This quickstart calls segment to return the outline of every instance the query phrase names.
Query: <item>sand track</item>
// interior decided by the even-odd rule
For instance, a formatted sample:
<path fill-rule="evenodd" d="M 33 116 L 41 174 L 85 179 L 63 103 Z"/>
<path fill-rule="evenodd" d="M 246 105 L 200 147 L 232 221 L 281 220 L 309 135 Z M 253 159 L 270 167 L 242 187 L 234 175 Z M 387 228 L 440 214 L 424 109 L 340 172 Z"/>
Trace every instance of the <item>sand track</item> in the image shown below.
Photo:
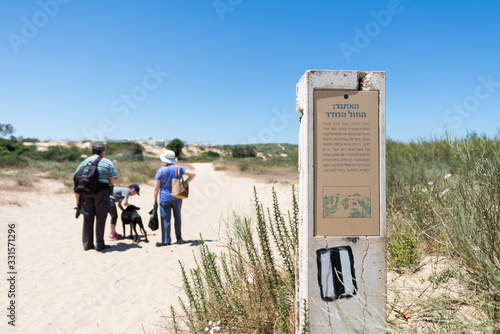
<path fill-rule="evenodd" d="M 12 194 L 21 205 L 0 205 L 0 215 L 3 219 L 0 234 L 0 246 L 5 251 L 0 262 L 6 275 L 7 224 L 16 223 L 16 268 L 17 272 L 16 303 L 17 316 L 15 329 L 7 325 L 6 308 L 8 304 L 6 280 L 2 278 L 0 333 L 145 333 L 161 333 L 162 314 L 169 315 L 169 305 L 177 305 L 177 296 L 183 296 L 178 260 L 183 261 L 188 269 L 193 266 L 193 251 L 197 250 L 196 241 L 201 233 L 210 246 L 216 249 L 219 244 L 220 231 L 224 230 L 221 220 L 231 216 L 233 210 L 241 214 L 252 214 L 253 185 L 257 187 L 261 201 L 267 207 L 272 203 L 271 191 L 272 185 L 249 179 L 230 176 L 220 171 L 215 171 L 210 163 L 192 164 L 197 175 L 191 186 L 191 196 L 183 202 L 183 238 L 189 242 L 165 247 L 155 247 L 160 240 L 159 230 L 154 232 L 146 228 L 151 242 L 134 244 L 131 240 L 107 241 L 113 247 L 102 253 L 94 251 L 83 252 L 81 238 L 82 218 L 74 219 L 74 198 L 72 192 L 65 191 L 61 181 L 43 180 L 36 184 L 37 191 Z M 140 212 L 146 227 L 153 202 L 153 185 L 141 185 L 141 196 L 131 197 L 130 202 L 141 208 Z M 291 207 L 291 185 L 275 184 L 283 211 Z M 120 220 L 116 231 L 123 233 Z M 108 224 L 105 235 L 109 235 Z"/>

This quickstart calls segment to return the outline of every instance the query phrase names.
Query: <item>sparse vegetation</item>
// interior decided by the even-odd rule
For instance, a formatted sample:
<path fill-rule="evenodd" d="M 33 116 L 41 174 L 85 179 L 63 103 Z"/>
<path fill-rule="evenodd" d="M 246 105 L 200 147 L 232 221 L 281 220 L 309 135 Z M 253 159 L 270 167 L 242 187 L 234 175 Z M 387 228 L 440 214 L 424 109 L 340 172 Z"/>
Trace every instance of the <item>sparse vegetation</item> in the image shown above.
<path fill-rule="evenodd" d="M 79 147 L 74 143 L 70 143 L 66 145 L 58 145 L 50 146 L 45 150 L 37 150 L 35 146 L 28 146 L 16 141 L 8 140 L 0 138 L 0 167 L 5 168 L 26 169 L 33 173 L 44 173 L 39 177 L 44 177 L 63 180 L 68 189 L 72 187 L 72 176 L 78 165 L 84 158 L 91 155 L 90 149 L 83 149 Z M 143 152 L 144 148 L 139 144 L 130 142 L 118 143 L 106 143 L 107 150 L 106 155 L 107 159 L 115 160 L 119 170 L 121 183 L 144 183 L 149 181 L 155 174 L 159 164 L 156 160 L 143 162 Z M 32 180 L 20 176 L 17 182 L 20 186 L 32 185 Z M 123 165 L 122 162 L 128 162 Z"/>
<path fill-rule="evenodd" d="M 432 283 L 417 299 L 408 299 L 399 292 L 390 310 L 404 309 L 404 317 L 400 311 L 389 324 L 401 332 L 423 331 L 457 333 L 500 333 L 500 160 L 498 155 L 500 144 L 498 138 L 490 139 L 472 134 L 465 139 L 405 144 L 389 142 L 387 147 L 388 249 L 389 263 L 398 269 L 405 268 L 414 270 L 418 253 L 450 258 L 448 266 L 440 275 L 434 276 Z"/>
<path fill-rule="evenodd" d="M 190 162 L 212 162 L 219 159 L 221 157 L 219 153 L 209 150 L 210 151 L 205 151 L 200 154 L 199 155 L 184 159 L 185 161 Z"/>
<path fill-rule="evenodd" d="M 388 323 L 378 325 L 387 332 L 408 333 L 424 332 L 469 333 L 499 333 L 500 249 L 500 207 L 500 160 L 498 154 L 500 146 L 497 138 L 491 139 L 472 135 L 461 141 L 441 141 L 404 144 L 389 141 L 387 148 L 388 160 L 387 176 L 388 180 L 388 247 L 389 265 L 402 273 L 408 268 L 406 275 L 414 275 L 422 264 L 422 260 L 430 255 L 448 259 L 446 268 L 427 277 L 425 290 L 417 291 L 416 297 L 409 298 L 393 287 L 389 287 L 394 298 L 389 301 Z M 191 271 L 190 293 L 202 301 L 208 308 L 184 305 L 186 317 L 182 318 L 192 332 L 202 331 L 209 319 L 220 319 L 223 331 L 272 333 L 277 332 L 276 328 L 263 328 L 249 320 L 245 329 L 233 329 L 234 311 L 227 310 L 220 305 L 238 305 L 233 294 L 229 297 L 219 296 L 220 300 L 214 300 L 215 293 L 202 295 L 203 291 L 210 291 L 204 280 L 206 276 L 223 277 L 216 267 L 208 268 L 199 267 Z M 252 258 L 259 258 L 263 266 L 262 271 L 266 271 L 266 240 L 258 223 L 257 231 L 264 253 L 257 256 L 249 254 L 243 263 L 252 264 Z M 219 257 L 210 252 L 197 263 L 209 262 Z M 237 289 L 231 286 L 231 291 L 246 291 L 246 282 L 238 282 Z M 285 272 L 286 264 L 278 265 L 273 263 L 273 267 Z M 269 294 L 275 291 L 277 299 L 280 293 L 263 284 Z M 274 311 L 279 314 L 281 307 L 275 304 Z M 207 310 L 216 306 L 218 314 Z M 225 256 L 220 255 L 222 269 L 224 261 Z M 266 310 L 264 304 L 258 304 L 262 310 Z M 245 253 L 241 248 L 236 254 Z M 185 280 L 190 281 L 186 273 Z M 240 218 L 234 221 L 245 221 Z M 255 233 L 247 230 L 247 234 Z"/>
<path fill-rule="evenodd" d="M 258 152 L 264 155 L 280 155 L 282 154 L 289 155 L 298 149 L 298 145 L 294 144 L 288 144 L 284 143 L 282 144 L 269 143 L 265 144 L 251 144 L 250 146 L 254 148 L 256 152 Z M 218 149 L 231 153 L 235 145 L 223 145 L 221 146 L 217 146 Z M 243 146 L 242 144 L 238 146 Z"/>
<path fill-rule="evenodd" d="M 462 140 L 438 141 L 405 144 L 387 140 L 387 218 L 389 267 L 401 273 L 407 269 L 406 275 L 416 275 L 424 260 L 430 256 L 448 258 L 447 267 L 422 280 L 428 285 L 418 298 L 409 299 L 397 290 L 389 305 L 387 332 L 413 333 L 418 331 L 460 333 L 500 333 L 500 157 L 500 139 L 491 139 L 473 134 Z M 184 316 L 176 315 L 176 327 L 178 331 L 182 322 L 192 330 L 203 331 L 209 321 L 222 320 L 218 325 L 225 330 L 239 332 L 289 332 L 286 328 L 292 327 L 293 292 L 293 259 L 287 259 L 280 250 L 284 246 L 291 255 L 297 239 L 282 237 L 293 232 L 291 223 L 283 225 L 282 216 L 260 209 L 256 197 L 257 231 L 252 230 L 249 219 L 235 217 L 225 255 L 212 253 L 204 243 L 201 247 L 199 266 L 193 270 L 184 268 L 187 281 L 186 288 L 190 288 L 196 296 L 205 298 L 206 302 L 186 300 Z M 0 168 L 15 171 L 7 175 L 9 186 L 30 192 L 39 177 L 61 179 L 70 189 L 74 172 L 79 161 L 91 152 L 75 145 L 53 146 L 44 151 L 38 150 L 34 145 L 28 146 L 17 140 L 0 139 Z M 297 145 L 254 145 L 256 157 L 234 158 L 208 150 L 187 161 L 214 161 L 216 169 L 230 171 L 234 169 L 255 175 L 277 175 L 288 173 L 297 176 Z M 108 143 L 107 157 L 114 160 L 120 175 L 119 184 L 147 183 L 161 164 L 158 159 L 142 161 L 143 147 L 133 143 Z M 274 242 L 279 257 L 267 258 L 269 240 L 286 240 L 286 244 Z M 229 287 L 230 295 L 222 294 L 221 287 Z M 260 319 L 259 308 L 268 318 Z M 232 152 L 232 147 L 225 147 L 226 152 Z M 286 226 L 287 230 L 279 230 L 278 226 Z"/>
<path fill-rule="evenodd" d="M 288 214 L 289 219 L 285 219 L 280 210 L 276 194 L 273 189 L 273 210 L 265 210 L 259 202 L 256 190 L 254 190 L 256 239 L 251 219 L 247 218 L 235 217 L 228 227 L 227 241 L 224 248 L 225 252 L 218 255 L 210 250 L 206 244 L 201 240 L 196 268 L 188 269 L 180 262 L 183 279 L 183 284 L 187 300 L 179 298 L 184 315 L 180 316 L 171 307 L 171 330 L 176 333 L 204 333 L 208 326 L 215 324 L 223 333 L 293 333 L 295 324 L 294 304 L 295 292 L 295 248 L 297 244 L 298 204 L 292 187 L 293 212 Z M 278 254 L 272 251 L 273 247 L 278 250 Z"/>

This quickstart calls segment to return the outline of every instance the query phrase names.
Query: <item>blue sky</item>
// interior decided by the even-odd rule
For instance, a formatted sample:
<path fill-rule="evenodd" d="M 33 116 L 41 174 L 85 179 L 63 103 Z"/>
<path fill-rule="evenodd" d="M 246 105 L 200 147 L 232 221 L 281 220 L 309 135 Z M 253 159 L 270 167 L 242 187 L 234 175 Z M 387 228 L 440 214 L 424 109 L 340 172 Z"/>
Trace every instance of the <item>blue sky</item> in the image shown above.
<path fill-rule="evenodd" d="M 439 136 L 445 127 L 461 137 L 469 131 L 497 136 L 500 122 L 500 1 L 494 1 L 252 1 L 247 0 L 167 1 L 104 1 L 52 0 L 26 1 L 6 0 L 0 2 L 0 123 L 12 123 L 18 136 L 58 140 L 67 139 L 76 140 L 93 139 L 102 136 L 113 139 L 135 139 L 143 137 L 205 141 L 220 144 L 264 143 L 269 142 L 298 143 L 299 122 L 295 110 L 295 85 L 308 69 L 386 71 L 386 100 L 387 136 L 393 140 L 410 141 Z"/>

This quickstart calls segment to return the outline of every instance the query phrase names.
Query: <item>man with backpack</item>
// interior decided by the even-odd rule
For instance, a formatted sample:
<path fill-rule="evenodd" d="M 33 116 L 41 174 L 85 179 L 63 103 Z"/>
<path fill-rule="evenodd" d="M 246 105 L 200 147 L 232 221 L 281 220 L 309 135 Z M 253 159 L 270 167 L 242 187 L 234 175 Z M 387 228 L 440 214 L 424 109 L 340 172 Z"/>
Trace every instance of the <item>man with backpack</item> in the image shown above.
<path fill-rule="evenodd" d="M 92 146 L 92 151 L 93 155 L 84 160 L 79 166 L 75 172 L 74 180 L 75 184 L 74 190 L 76 197 L 77 205 L 84 217 L 83 230 L 83 247 L 85 251 L 92 249 L 100 251 L 110 247 L 104 244 L 104 235 L 106 218 L 109 211 L 110 202 L 109 198 L 110 192 L 110 185 L 115 183 L 117 179 L 117 173 L 113 164 L 109 159 L 104 158 L 106 148 L 104 144 L 99 143 Z M 94 218 L 95 222 L 96 243 L 94 246 Z"/>

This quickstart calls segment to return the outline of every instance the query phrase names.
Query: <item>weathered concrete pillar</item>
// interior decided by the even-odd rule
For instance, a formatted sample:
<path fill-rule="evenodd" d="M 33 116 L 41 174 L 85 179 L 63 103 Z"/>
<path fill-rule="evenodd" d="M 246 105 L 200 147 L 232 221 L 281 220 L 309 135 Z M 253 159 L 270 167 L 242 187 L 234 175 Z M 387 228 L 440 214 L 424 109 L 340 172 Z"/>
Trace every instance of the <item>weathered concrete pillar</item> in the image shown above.
<path fill-rule="evenodd" d="M 304 333 L 308 328 L 310 333 L 374 333 L 383 332 L 379 326 L 385 322 L 386 306 L 386 216 L 385 163 L 385 72 L 374 72 L 309 70 L 302 77 L 297 85 L 297 109 L 300 119 L 299 161 L 300 169 L 299 203 L 300 207 L 298 281 L 297 300 L 298 333 Z"/>

